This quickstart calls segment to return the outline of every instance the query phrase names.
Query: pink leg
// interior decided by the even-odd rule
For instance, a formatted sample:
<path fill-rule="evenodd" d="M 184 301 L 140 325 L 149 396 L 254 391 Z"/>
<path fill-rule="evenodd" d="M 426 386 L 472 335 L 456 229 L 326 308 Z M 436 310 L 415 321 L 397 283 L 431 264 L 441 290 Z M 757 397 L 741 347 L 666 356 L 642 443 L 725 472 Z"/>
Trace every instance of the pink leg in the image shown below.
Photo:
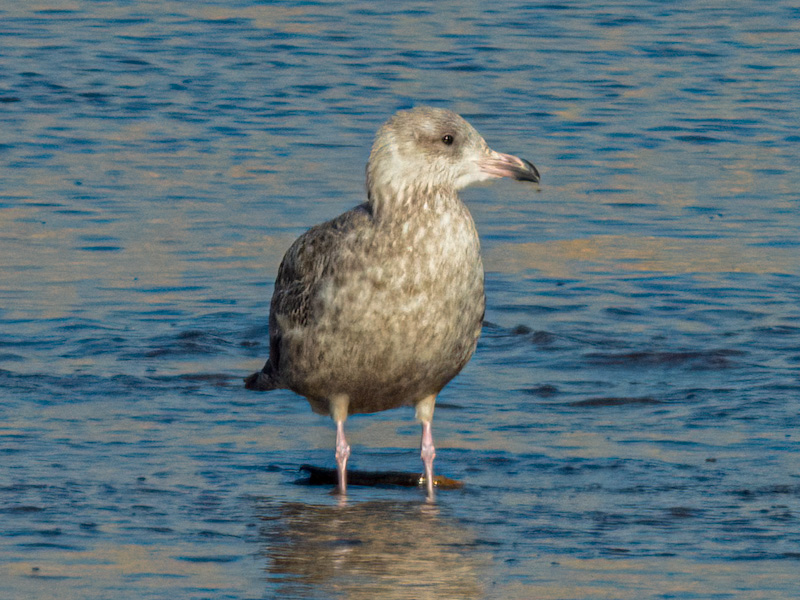
<path fill-rule="evenodd" d="M 337 421 L 336 451 L 335 458 L 336 456 L 339 484 L 339 493 L 346 494 L 346 467 L 347 461 L 350 455 L 350 447 L 346 440 L 344 430 L 344 421 Z"/>
<path fill-rule="evenodd" d="M 422 425 L 421 456 L 424 464 L 425 472 L 425 478 L 428 496 L 432 498 L 433 494 L 434 479 L 433 470 L 433 463 L 435 456 L 435 450 L 433 442 L 431 425 L 431 421 L 423 421 Z"/>
<path fill-rule="evenodd" d="M 431 395 L 418 402 L 416 406 L 416 418 L 422 423 L 421 455 L 425 469 L 425 479 L 429 501 L 433 499 L 434 482 L 433 469 L 433 463 L 435 456 L 435 450 L 433 442 L 431 426 L 435 405 L 436 395 Z"/>
<path fill-rule="evenodd" d="M 336 424 L 337 429 L 336 442 L 336 458 L 339 484 L 338 488 L 338 492 L 343 495 L 346 493 L 346 467 L 347 461 L 350 455 L 350 448 L 345 437 L 344 428 L 344 423 L 348 415 L 349 398 L 343 394 L 336 394 L 331 397 L 330 404 L 330 413 Z"/>

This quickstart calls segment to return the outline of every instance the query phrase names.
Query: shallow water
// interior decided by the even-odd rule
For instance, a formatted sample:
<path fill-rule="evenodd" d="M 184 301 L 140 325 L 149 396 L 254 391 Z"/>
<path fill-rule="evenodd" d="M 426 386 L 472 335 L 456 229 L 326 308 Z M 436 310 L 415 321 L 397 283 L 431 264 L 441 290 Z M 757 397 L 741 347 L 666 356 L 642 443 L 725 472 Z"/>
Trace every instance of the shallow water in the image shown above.
<path fill-rule="evenodd" d="M 574 2 L 536 4 L 453 2 L 388 5 L 369 3 L 91 3 L 79 1 L 0 6 L 0 278 L 0 595 L 4 598 L 508 598 L 512 599 L 795 598 L 800 557 L 800 209 L 798 150 L 800 118 L 800 12 L 789 3 L 620 2 L 597 7 Z M 527 157 L 543 172 L 541 190 L 505 182 L 464 192 L 485 245 L 488 304 L 484 333 L 473 361 L 440 395 L 434 426 L 438 472 L 466 482 L 461 491 L 440 492 L 432 506 L 418 490 L 353 487 L 344 506 L 324 488 L 298 484 L 302 463 L 333 466 L 332 425 L 287 391 L 261 395 L 244 391 L 240 378 L 261 366 L 267 351 L 266 319 L 273 278 L 284 249 L 307 227 L 363 200 L 363 170 L 374 131 L 392 111 L 418 102 L 446 106 L 466 115 L 494 148 Z M 413 471 L 420 468 L 412 410 L 349 419 L 354 468 Z"/>

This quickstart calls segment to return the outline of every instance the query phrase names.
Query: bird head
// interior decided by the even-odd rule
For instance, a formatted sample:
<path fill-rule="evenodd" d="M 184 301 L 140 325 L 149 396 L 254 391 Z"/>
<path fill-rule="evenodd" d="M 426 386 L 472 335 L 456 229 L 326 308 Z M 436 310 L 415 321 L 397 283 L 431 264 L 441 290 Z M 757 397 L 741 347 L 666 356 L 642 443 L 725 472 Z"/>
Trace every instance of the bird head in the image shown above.
<path fill-rule="evenodd" d="M 409 110 L 399 111 L 380 128 L 375 139 L 367 168 L 367 186 L 370 197 L 403 196 L 415 192 L 430 193 L 437 191 L 453 193 L 475 183 L 503 177 L 510 177 L 519 181 L 539 182 L 539 174 L 535 166 L 528 161 L 509 154 L 503 154 L 490 149 L 484 139 L 469 123 L 456 113 L 443 109 L 422 106 Z"/>

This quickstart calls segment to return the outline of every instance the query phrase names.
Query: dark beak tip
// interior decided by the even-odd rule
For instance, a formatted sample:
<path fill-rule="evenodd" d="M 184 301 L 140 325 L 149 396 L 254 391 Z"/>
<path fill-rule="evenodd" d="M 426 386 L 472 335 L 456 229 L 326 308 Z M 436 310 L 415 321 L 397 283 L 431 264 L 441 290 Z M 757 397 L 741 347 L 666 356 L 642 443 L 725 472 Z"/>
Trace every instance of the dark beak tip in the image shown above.
<path fill-rule="evenodd" d="M 525 159 L 521 159 L 524 164 L 528 167 L 528 169 L 520 172 L 519 180 L 524 181 L 530 181 L 536 183 L 540 183 L 540 174 L 537 168 L 529 161 Z"/>

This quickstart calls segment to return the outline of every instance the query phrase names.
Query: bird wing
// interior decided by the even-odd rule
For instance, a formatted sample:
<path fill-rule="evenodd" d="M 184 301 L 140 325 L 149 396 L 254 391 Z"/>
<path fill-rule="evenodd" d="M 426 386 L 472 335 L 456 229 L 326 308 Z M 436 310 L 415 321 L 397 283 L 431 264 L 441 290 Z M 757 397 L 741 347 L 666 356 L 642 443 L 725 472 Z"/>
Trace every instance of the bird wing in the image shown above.
<path fill-rule="evenodd" d="M 372 219 L 371 210 L 367 204 L 362 204 L 329 221 L 313 227 L 297 239 L 287 251 L 278 270 L 270 311 L 270 328 L 271 354 L 276 353 L 274 363 L 276 367 L 281 337 L 285 329 L 306 325 L 311 317 L 313 298 L 325 282 L 343 267 L 344 251 L 351 256 L 353 248 L 341 243 L 346 237 L 351 244 L 353 229 L 369 229 Z"/>

